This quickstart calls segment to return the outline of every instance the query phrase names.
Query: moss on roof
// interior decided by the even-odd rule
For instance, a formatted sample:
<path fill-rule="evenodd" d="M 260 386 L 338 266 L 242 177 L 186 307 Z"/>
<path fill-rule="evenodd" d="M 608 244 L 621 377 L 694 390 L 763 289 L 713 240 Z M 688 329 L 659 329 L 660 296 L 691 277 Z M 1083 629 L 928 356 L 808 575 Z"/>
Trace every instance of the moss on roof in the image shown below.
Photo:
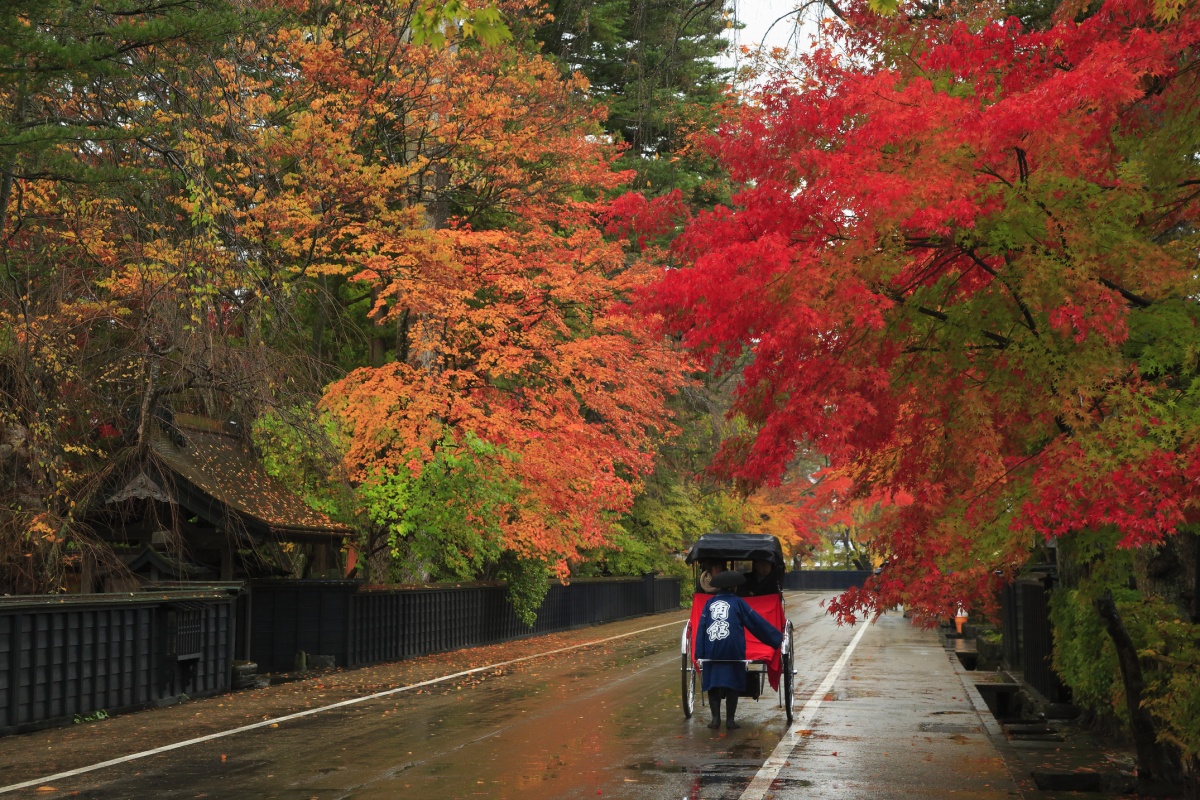
<path fill-rule="evenodd" d="M 315 536 L 340 538 L 352 532 L 350 528 L 313 509 L 281 482 L 268 474 L 247 444 L 222 423 L 188 415 L 177 415 L 165 432 L 159 425 L 151 439 L 152 449 L 170 470 L 197 490 L 210 498 L 226 511 L 235 513 L 249 529 L 265 529 L 275 537 L 284 539 Z"/>

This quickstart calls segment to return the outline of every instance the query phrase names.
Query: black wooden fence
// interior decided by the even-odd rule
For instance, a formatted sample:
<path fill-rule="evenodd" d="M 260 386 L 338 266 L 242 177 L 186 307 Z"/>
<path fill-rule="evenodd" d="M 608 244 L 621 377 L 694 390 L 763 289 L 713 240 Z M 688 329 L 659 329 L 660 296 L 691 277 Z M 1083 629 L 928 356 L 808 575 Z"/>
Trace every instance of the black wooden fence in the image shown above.
<path fill-rule="evenodd" d="M 534 627 L 522 624 L 508 602 L 506 588 L 501 585 L 438 586 L 383 590 L 363 590 L 353 581 L 263 581 L 252 584 L 250 623 L 251 658 L 262 671 L 274 672 L 292 670 L 296 652 L 333 656 L 338 666 L 359 666 L 573 628 L 678 608 L 680 599 L 679 579 L 646 578 L 577 580 L 568 585 L 552 585 L 539 610 Z"/>
<path fill-rule="evenodd" d="M 1053 635 L 1049 614 L 1050 578 L 1019 580 L 1014 585 L 1019 606 L 1019 663 L 1024 681 L 1051 702 L 1067 701 L 1069 693 L 1059 677 L 1052 669 Z"/>
<path fill-rule="evenodd" d="M 785 573 L 782 586 L 786 590 L 827 590 L 842 591 L 849 588 L 862 586 L 867 578 L 871 576 L 872 571 L 854 570 L 797 570 Z"/>
<path fill-rule="evenodd" d="M 167 592 L 131 595 L 87 595 L 0 599 L 0 735 L 59 724 L 104 710 L 110 713 L 168 702 L 184 694 L 194 697 L 218 693 L 229 689 L 233 638 L 232 596 L 224 592 Z"/>
<path fill-rule="evenodd" d="M 334 656 L 338 666 L 358 666 L 571 628 L 678 608 L 680 599 L 679 579 L 645 578 L 585 580 L 550 587 L 533 627 L 523 625 L 512 610 L 503 585 L 474 585 L 365 591 L 352 581 L 256 581 L 248 593 L 231 587 L 214 591 L 159 590 L 135 594 L 0 598 L 0 735 L 56 725 L 103 710 L 112 713 L 230 690 L 232 659 L 247 652 L 263 672 L 291 671 L 297 651 Z"/>
<path fill-rule="evenodd" d="M 1022 593 L 1015 582 L 1005 586 L 1001 593 L 1001 617 L 1002 659 L 1011 669 L 1020 669 L 1024 652 L 1023 644 L 1024 632 L 1024 624 L 1022 602 Z"/>
<path fill-rule="evenodd" d="M 259 672 L 292 671 L 296 652 L 336 655 L 338 666 L 349 666 L 343 655 L 347 652 L 351 626 L 351 598 L 359 588 L 359 582 L 327 580 L 272 580 L 253 582 L 250 593 L 249 636 L 250 649 L 248 659 L 257 663 Z"/>

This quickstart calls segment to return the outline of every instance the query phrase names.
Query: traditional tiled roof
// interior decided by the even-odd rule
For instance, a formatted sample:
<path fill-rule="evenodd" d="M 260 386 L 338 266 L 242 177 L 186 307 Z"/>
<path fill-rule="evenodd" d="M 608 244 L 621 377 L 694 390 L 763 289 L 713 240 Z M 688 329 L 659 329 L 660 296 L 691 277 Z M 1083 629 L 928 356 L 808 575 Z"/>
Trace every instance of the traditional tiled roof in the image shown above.
<path fill-rule="evenodd" d="M 140 552 L 126 561 L 126 566 L 130 572 L 136 573 L 149 566 L 157 567 L 162 573 L 169 575 L 177 575 L 184 579 L 209 579 L 217 577 L 216 571 L 207 566 L 193 563 L 160 552 L 151 547 L 144 547 Z"/>
<path fill-rule="evenodd" d="M 170 426 L 158 427 L 151 439 L 151 448 L 173 475 L 166 476 L 176 484 L 171 487 L 179 502 L 214 525 L 240 525 L 250 532 L 282 540 L 343 537 L 351 533 L 350 529 L 309 506 L 281 482 L 268 474 L 246 444 L 223 423 L 179 413 Z"/>

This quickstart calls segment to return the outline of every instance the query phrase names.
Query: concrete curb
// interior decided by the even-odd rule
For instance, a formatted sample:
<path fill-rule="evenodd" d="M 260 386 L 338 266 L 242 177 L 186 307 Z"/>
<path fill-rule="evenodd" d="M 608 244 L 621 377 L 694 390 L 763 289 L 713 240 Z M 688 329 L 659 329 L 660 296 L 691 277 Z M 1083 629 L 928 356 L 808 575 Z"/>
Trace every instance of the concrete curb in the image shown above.
<path fill-rule="evenodd" d="M 983 676 L 992 676 L 998 673 L 982 672 L 966 669 L 952 650 L 947 650 L 946 654 L 954 671 L 961 683 L 965 694 L 979 718 L 993 745 L 1004 762 L 1013 781 L 1017 785 L 1022 797 L 1028 800 L 1035 798 L 1045 798 L 1045 793 L 1041 792 L 1033 781 L 1032 774 L 1025 770 L 1022 760 L 1013 747 L 999 722 L 993 715 L 976 683 L 997 682 L 979 679 Z"/>

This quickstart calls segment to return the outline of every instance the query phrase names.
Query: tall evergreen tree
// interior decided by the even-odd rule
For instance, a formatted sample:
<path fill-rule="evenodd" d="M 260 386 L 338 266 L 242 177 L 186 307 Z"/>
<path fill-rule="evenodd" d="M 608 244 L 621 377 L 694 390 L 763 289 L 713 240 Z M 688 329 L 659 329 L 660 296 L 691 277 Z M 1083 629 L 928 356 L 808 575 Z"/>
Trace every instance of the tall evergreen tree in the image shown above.
<path fill-rule="evenodd" d="M 717 64 L 716 59 L 730 44 L 721 35 L 731 22 L 723 3 L 713 0 L 555 0 L 548 6 L 553 19 L 537 32 L 547 52 L 559 58 L 568 68 L 582 72 L 590 80 L 595 97 L 609 108 L 608 130 L 629 146 L 620 166 L 636 170 L 635 188 L 648 194 L 664 194 L 679 188 L 690 201 L 709 206 L 722 193 L 713 177 L 718 174 L 706 157 L 686 152 L 686 137 L 693 131 L 711 126 L 722 103 L 730 70 Z"/>

